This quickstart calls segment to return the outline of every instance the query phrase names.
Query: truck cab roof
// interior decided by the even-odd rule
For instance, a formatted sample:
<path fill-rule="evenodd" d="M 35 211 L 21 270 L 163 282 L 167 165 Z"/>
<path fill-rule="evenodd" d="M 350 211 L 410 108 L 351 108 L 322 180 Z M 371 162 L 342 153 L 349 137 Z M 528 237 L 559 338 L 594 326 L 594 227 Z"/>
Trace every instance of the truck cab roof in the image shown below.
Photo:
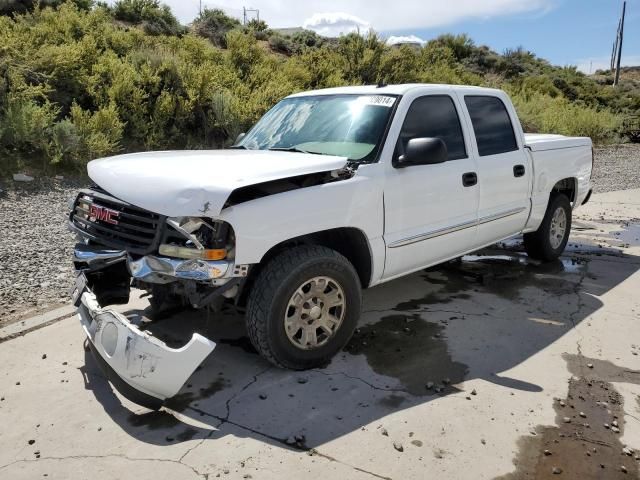
<path fill-rule="evenodd" d="M 478 94 L 495 94 L 502 91 L 497 89 L 473 86 L 438 84 L 412 83 L 402 84 L 380 86 L 374 85 L 353 86 L 329 88 L 310 91 L 300 92 L 291 95 L 287 98 L 296 97 L 320 95 L 361 94 L 398 95 L 404 95 L 416 89 L 436 89 L 440 90 L 447 88 L 456 91 L 462 91 L 467 94 L 471 93 Z"/>

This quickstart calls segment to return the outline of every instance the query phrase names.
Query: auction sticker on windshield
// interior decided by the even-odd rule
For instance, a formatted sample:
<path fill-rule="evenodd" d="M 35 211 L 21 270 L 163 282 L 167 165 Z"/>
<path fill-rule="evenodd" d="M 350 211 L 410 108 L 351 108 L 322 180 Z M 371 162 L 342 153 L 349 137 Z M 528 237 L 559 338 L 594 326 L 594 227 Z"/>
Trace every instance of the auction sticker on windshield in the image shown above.
<path fill-rule="evenodd" d="M 381 106 L 389 108 L 393 106 L 396 98 L 391 96 L 375 95 L 368 95 L 370 96 L 365 96 L 358 99 L 368 105 Z"/>

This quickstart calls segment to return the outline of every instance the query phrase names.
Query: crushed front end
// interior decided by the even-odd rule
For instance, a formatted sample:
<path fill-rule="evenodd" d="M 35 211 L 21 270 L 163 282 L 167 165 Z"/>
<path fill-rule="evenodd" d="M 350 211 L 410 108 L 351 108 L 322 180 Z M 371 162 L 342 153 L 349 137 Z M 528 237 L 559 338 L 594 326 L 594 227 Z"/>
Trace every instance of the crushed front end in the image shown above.
<path fill-rule="evenodd" d="M 167 217 L 130 205 L 95 186 L 79 193 L 70 205 L 69 228 L 78 235 L 78 242 L 74 249 L 73 259 L 77 276 L 73 296 L 81 323 L 93 354 L 114 387 L 129 400 L 152 409 L 158 409 L 169 398 L 176 394 L 195 369 L 215 349 L 215 343 L 195 332 L 187 345 L 177 349 L 171 348 L 136 325 L 108 305 L 128 303 L 132 286 L 149 292 L 152 309 L 159 314 L 166 308 L 180 308 L 189 305 L 198 308 L 209 308 L 226 299 L 236 298 L 249 267 L 234 265 L 234 230 L 226 223 L 198 217 Z"/>

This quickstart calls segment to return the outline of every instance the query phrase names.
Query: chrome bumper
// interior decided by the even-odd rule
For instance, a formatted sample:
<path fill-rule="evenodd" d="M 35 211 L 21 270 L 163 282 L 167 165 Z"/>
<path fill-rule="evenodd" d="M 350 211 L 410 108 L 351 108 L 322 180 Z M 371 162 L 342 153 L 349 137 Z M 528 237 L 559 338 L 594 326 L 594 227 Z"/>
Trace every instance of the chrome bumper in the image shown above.
<path fill-rule="evenodd" d="M 128 269 L 132 277 L 150 283 L 167 283 L 177 280 L 191 280 L 210 283 L 216 285 L 222 285 L 233 276 L 234 268 L 232 262 L 224 261 L 187 260 L 149 255 L 136 260 L 129 257 L 125 251 L 104 249 L 100 249 L 82 244 L 77 244 L 74 249 L 73 260 L 77 269 L 87 268 L 91 270 L 96 270 L 121 261 L 126 261 Z"/>
<path fill-rule="evenodd" d="M 130 400 L 145 407 L 156 410 L 160 408 L 166 399 L 174 396 L 199 365 L 215 349 L 216 343 L 196 333 L 186 345 L 178 349 L 169 348 L 161 341 L 136 327 L 123 315 L 111 309 L 103 309 L 98 303 L 94 294 L 87 289 L 81 295 L 78 316 L 89 342 L 90 347 L 105 374 L 116 389 L 124 396 Z"/>

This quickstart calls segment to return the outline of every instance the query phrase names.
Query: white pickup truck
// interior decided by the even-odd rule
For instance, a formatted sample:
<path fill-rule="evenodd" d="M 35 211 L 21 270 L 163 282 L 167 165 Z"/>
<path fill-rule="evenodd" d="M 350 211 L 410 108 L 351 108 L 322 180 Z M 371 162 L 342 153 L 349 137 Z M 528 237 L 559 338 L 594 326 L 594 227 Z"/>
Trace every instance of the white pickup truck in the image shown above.
<path fill-rule="evenodd" d="M 326 364 L 349 340 L 361 313 L 361 290 L 437 264 L 522 233 L 527 254 L 542 261 L 554 260 L 565 250 L 573 211 L 589 199 L 593 158 L 590 138 L 524 134 L 509 98 L 503 91 L 476 87 L 413 84 L 407 85 L 346 87 L 294 94 L 281 101 L 229 150 L 153 152 L 116 156 L 89 162 L 88 173 L 94 184 L 74 197 L 68 222 L 80 239 L 73 254 L 78 276 L 74 296 L 91 348 L 116 388 L 133 401 L 155 409 L 176 392 L 216 345 L 196 332 L 184 348 L 171 349 L 107 305 L 128 302 L 131 285 L 148 290 L 157 313 L 168 307 L 211 308 L 226 300 L 246 309 L 247 332 L 257 351 L 276 366 L 302 370 Z"/>

